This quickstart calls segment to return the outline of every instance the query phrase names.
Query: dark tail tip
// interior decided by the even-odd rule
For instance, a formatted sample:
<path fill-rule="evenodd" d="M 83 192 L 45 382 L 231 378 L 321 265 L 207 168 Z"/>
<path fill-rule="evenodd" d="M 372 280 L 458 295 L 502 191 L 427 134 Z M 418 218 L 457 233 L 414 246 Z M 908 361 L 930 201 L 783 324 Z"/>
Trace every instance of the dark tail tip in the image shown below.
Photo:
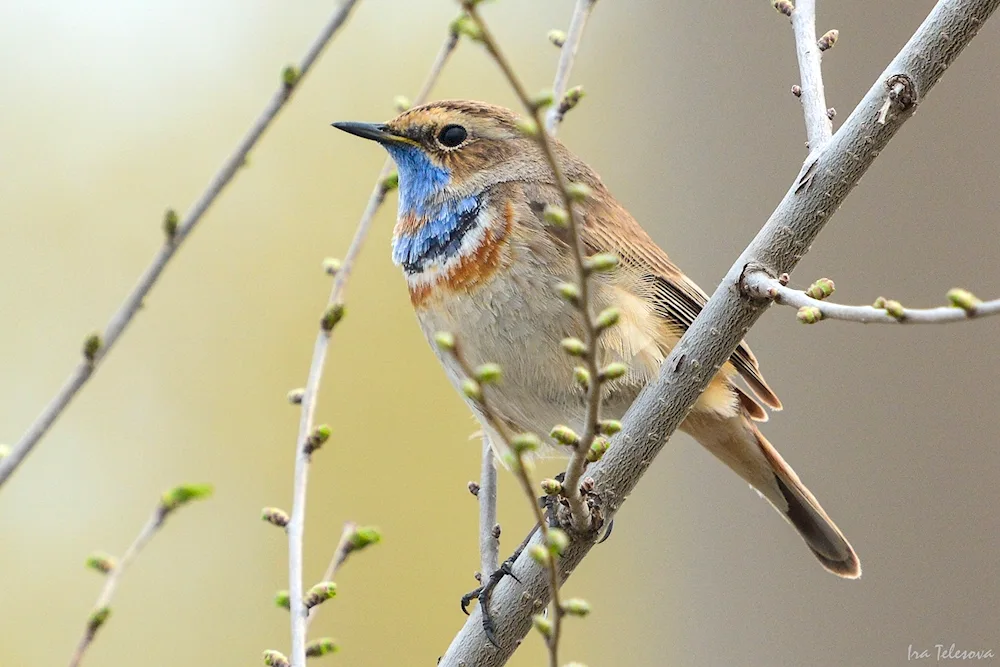
<path fill-rule="evenodd" d="M 839 530 L 827 516 L 788 486 L 777 474 L 775 479 L 788 505 L 787 517 L 825 569 L 844 578 L 855 579 L 861 576 L 860 562 L 855 552 Z"/>

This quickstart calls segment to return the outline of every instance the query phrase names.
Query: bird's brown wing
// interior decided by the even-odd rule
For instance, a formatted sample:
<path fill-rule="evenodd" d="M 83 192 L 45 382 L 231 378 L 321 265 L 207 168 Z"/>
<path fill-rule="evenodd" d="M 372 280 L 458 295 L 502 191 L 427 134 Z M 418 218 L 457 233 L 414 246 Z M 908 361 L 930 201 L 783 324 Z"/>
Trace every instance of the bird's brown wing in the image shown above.
<path fill-rule="evenodd" d="M 593 198 L 585 202 L 582 238 L 588 253 L 615 252 L 626 268 L 639 275 L 648 297 L 652 302 L 655 312 L 681 333 L 689 328 L 708 300 L 706 293 L 680 270 L 623 207 L 615 201 L 603 186 L 598 185 Z M 729 360 L 756 396 L 773 410 L 781 410 L 782 403 L 763 378 L 756 358 L 744 340 Z M 754 401 L 740 391 L 740 401 L 745 407 Z M 748 409 L 751 415 L 759 419 L 763 414 L 758 405 L 758 410 Z"/>

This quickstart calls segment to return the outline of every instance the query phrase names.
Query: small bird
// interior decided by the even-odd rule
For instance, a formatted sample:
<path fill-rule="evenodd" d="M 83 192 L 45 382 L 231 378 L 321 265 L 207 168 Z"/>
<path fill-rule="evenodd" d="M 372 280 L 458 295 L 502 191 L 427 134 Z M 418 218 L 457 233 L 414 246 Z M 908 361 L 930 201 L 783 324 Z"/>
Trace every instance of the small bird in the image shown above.
<path fill-rule="evenodd" d="M 576 279 L 575 263 L 563 229 L 545 222 L 543 210 L 563 203 L 556 181 L 538 143 L 518 129 L 518 115 L 507 109 L 476 101 L 446 100 L 412 108 L 384 124 L 337 122 L 337 129 L 381 143 L 396 163 L 399 177 L 398 219 L 392 237 L 392 258 L 404 271 L 412 304 L 428 340 L 438 331 L 454 332 L 469 363 L 497 362 L 503 370 L 503 382 L 491 388 L 490 405 L 513 432 L 548 433 L 556 423 L 582 429 L 586 409 L 583 391 L 573 379 L 574 360 L 561 350 L 559 341 L 580 331 L 579 314 L 556 293 L 557 284 Z M 620 260 L 615 270 L 592 277 L 591 304 L 594 313 L 613 305 L 621 311 L 619 324 L 600 336 L 601 363 L 624 362 L 629 373 L 604 387 L 602 417 L 621 417 L 704 306 L 708 296 L 676 266 L 605 187 L 595 172 L 557 140 L 551 140 L 567 180 L 588 185 L 593 195 L 577 205 L 580 237 L 587 254 L 614 253 Z M 768 418 L 762 404 L 780 411 L 780 401 L 761 375 L 756 358 L 744 341 L 719 372 L 680 427 L 759 492 L 794 527 L 825 569 L 844 578 L 858 578 L 862 570 L 853 548 L 801 480 L 755 426 Z M 432 343 L 452 383 L 460 388 L 463 371 Z M 469 400 L 496 449 L 500 439 Z M 740 377 L 750 393 L 733 383 Z"/>

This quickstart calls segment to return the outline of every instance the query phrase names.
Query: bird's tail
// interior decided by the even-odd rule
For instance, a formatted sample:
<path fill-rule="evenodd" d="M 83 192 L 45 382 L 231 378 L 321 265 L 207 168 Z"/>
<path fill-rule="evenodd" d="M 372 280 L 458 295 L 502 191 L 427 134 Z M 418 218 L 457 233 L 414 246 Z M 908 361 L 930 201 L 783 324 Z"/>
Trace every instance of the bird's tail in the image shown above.
<path fill-rule="evenodd" d="M 696 411 L 691 413 L 682 427 L 718 458 L 761 493 L 798 532 L 809 548 L 827 570 L 839 576 L 854 579 L 861 575 L 860 561 L 852 547 L 812 494 L 776 450 L 759 431 L 746 413 L 742 409 L 738 415 L 726 418 L 714 413 Z"/>

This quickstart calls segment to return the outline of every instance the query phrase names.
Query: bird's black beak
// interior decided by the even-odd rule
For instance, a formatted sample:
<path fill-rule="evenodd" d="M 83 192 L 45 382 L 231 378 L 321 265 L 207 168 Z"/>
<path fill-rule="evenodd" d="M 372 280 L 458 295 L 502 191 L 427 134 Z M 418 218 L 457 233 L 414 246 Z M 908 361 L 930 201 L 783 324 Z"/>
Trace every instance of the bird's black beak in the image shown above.
<path fill-rule="evenodd" d="M 332 126 L 353 135 L 372 140 L 384 144 L 398 142 L 410 142 L 406 138 L 394 134 L 389 130 L 387 125 L 383 124 L 356 122 L 333 122 Z"/>

